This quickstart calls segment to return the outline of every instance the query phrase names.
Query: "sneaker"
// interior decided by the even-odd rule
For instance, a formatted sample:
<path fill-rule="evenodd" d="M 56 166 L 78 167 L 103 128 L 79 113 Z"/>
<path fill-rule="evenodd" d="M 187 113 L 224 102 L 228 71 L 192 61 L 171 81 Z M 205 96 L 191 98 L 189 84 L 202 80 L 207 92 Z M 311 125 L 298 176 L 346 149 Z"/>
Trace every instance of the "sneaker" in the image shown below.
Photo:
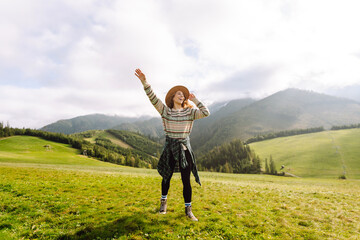
<path fill-rule="evenodd" d="M 161 214 L 166 214 L 167 206 L 167 199 L 161 199 L 160 211 L 158 212 Z"/>
<path fill-rule="evenodd" d="M 187 206 L 189 207 L 185 207 L 185 212 L 186 216 L 192 220 L 193 221 L 198 221 L 198 220 L 194 215 L 192 212 L 192 210 L 191 206 Z"/>

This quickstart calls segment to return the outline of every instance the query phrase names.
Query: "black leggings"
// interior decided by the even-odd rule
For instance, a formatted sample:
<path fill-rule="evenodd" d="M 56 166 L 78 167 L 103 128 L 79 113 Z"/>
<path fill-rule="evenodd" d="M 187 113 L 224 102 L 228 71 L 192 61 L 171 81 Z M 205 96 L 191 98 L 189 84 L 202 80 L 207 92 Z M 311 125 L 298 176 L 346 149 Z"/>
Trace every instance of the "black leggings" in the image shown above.
<path fill-rule="evenodd" d="M 184 202 L 186 203 L 190 203 L 192 198 L 192 190 L 190 180 L 190 176 L 192 164 L 190 153 L 187 149 L 185 152 L 187 163 L 188 161 L 188 166 L 184 169 L 183 170 L 180 166 L 181 177 L 183 185 L 183 192 Z M 167 195 L 170 187 L 170 182 L 172 175 L 172 173 L 169 179 L 168 180 L 166 184 L 163 178 L 162 182 L 162 195 Z M 175 161 L 173 157 L 172 156 L 173 161 L 170 164 L 170 165 L 173 171 L 175 167 Z"/>

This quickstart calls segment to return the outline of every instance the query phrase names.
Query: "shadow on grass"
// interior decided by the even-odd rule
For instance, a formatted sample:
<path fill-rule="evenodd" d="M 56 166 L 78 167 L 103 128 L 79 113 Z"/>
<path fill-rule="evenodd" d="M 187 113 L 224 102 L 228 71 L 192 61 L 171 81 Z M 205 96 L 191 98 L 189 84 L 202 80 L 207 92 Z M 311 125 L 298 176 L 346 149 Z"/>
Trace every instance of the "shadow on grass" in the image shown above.
<path fill-rule="evenodd" d="M 95 227 L 91 226 L 87 226 L 81 230 L 72 235 L 63 235 L 57 238 L 58 240 L 89 239 L 109 239 L 121 237 L 121 236 L 136 235 L 138 234 L 144 236 L 144 234 L 149 234 L 155 231 L 159 231 L 159 225 L 167 225 L 168 221 L 164 219 L 154 218 L 150 215 L 154 214 L 136 212 L 131 215 L 124 216 L 110 223 L 103 225 L 99 224 L 100 226 Z"/>

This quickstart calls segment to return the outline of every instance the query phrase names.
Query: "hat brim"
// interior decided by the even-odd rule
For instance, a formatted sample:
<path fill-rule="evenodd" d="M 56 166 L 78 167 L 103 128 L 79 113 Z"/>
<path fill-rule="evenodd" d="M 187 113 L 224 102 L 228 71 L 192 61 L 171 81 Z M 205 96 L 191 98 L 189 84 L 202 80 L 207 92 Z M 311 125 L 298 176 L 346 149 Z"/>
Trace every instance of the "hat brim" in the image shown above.
<path fill-rule="evenodd" d="M 169 90 L 166 96 L 165 101 L 167 106 L 170 107 L 171 103 L 171 97 L 178 91 L 179 91 L 183 92 L 185 99 L 185 100 L 189 98 L 189 94 L 190 94 L 188 89 L 184 86 L 178 85 L 179 86 L 175 86 Z"/>

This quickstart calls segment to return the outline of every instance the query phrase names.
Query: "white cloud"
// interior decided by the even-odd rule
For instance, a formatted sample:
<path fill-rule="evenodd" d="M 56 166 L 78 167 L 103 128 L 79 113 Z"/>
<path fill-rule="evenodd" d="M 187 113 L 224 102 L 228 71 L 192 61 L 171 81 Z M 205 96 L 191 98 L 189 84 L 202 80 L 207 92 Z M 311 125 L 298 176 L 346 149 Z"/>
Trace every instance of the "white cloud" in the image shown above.
<path fill-rule="evenodd" d="M 163 98 L 170 87 L 177 84 L 187 85 L 201 99 L 208 103 L 218 100 L 244 96 L 261 97 L 289 87 L 297 87 L 322 91 L 360 84 L 359 51 L 360 33 L 357 28 L 360 17 L 357 11 L 360 5 L 357 1 L 293 0 L 268 1 L 264 0 L 245 1 L 229 0 L 220 1 L 210 0 L 185 0 L 61 1 L 32 0 L 28 1 L 0 1 L 0 30 L 2 34 L 0 41 L 0 106 L 2 110 L 0 121 L 9 121 L 16 126 L 40 127 L 44 124 L 62 118 L 97 112 L 102 113 L 126 115 L 156 114 L 147 99 L 139 82 L 134 75 L 134 68 L 141 67 L 157 94 Z M 230 88 L 222 85 L 231 84 Z"/>
<path fill-rule="evenodd" d="M 157 112 L 151 105 L 144 92 L 141 91 L 141 84 L 138 85 L 140 91 L 136 90 L 124 91 L 98 91 L 94 89 L 58 88 L 50 88 L 44 87 L 36 89 L 27 89 L 10 86 L 3 86 L 0 90 L 1 101 L 0 104 L 1 111 L 0 116 L 0 121 L 6 122 L 9 121 L 12 126 L 37 128 L 56 121 L 60 119 L 69 118 L 87 114 L 98 113 L 113 115 L 138 117 L 142 115 L 149 115 L 156 116 Z"/>

